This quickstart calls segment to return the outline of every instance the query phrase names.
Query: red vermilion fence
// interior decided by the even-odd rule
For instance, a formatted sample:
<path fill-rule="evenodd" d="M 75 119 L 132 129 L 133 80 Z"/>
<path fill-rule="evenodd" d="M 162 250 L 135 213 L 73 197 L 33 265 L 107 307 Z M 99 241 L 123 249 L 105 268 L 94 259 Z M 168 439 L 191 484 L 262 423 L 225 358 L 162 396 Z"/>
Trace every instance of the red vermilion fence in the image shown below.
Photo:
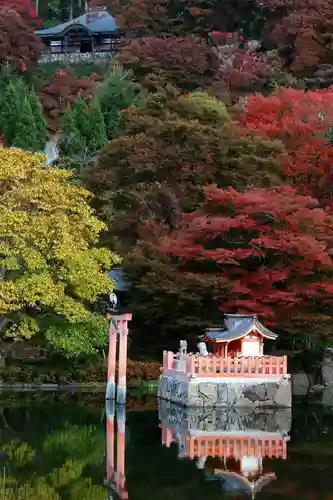
<path fill-rule="evenodd" d="M 241 436 L 235 432 L 235 436 L 220 436 L 218 433 L 214 436 L 207 436 L 203 435 L 195 436 L 185 436 L 186 450 L 186 455 L 191 459 L 202 456 L 223 457 L 227 458 L 232 457 L 238 459 L 243 456 L 259 456 L 271 458 L 278 458 L 287 459 L 287 444 L 289 438 L 261 436 Z M 174 430 L 161 424 L 162 434 L 162 444 L 167 447 L 170 447 L 176 433 Z"/>
<path fill-rule="evenodd" d="M 191 458 L 203 456 L 215 456 L 228 458 L 230 457 L 255 456 L 262 456 L 262 457 L 287 459 L 287 440 L 279 438 L 272 438 L 242 437 L 235 435 L 221 438 L 217 436 L 212 437 L 210 436 L 191 437 L 187 436 L 186 441 L 187 455 Z"/>
<path fill-rule="evenodd" d="M 287 356 L 235 357 L 229 357 L 225 358 L 213 356 L 206 357 L 190 354 L 180 356 L 170 351 L 164 351 L 163 356 L 163 370 L 172 370 L 177 372 L 184 373 L 190 376 L 218 378 L 223 377 L 247 377 L 251 378 L 265 377 L 277 377 L 287 375 Z"/>

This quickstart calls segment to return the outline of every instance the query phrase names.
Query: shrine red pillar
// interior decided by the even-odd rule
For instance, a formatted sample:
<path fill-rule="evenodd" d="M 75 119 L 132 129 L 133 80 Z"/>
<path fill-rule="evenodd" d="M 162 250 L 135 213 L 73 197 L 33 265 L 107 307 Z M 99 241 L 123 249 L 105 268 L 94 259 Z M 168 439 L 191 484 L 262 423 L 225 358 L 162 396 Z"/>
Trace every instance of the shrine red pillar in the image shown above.
<path fill-rule="evenodd" d="M 126 313 L 122 314 L 114 312 L 107 315 L 110 322 L 109 335 L 108 375 L 106 395 L 106 399 L 115 399 L 117 394 L 117 402 L 123 405 L 126 401 L 126 383 L 127 361 L 128 329 L 128 323 L 132 318 L 132 313 Z M 117 338 L 119 342 L 118 363 L 118 367 L 117 382 L 116 379 L 115 374 L 117 362 Z M 116 389 L 116 382 L 117 384 L 117 392 Z"/>
<path fill-rule="evenodd" d="M 106 429 L 107 451 L 106 474 L 106 486 L 112 491 L 116 493 L 121 500 L 128 500 L 128 493 L 125 487 L 126 478 L 125 473 L 125 460 L 126 438 L 126 419 L 125 406 L 121 405 L 117 406 L 116 419 L 115 418 L 115 403 L 113 399 L 106 402 Z M 115 420 L 117 420 L 117 426 L 115 426 Z"/>
<path fill-rule="evenodd" d="M 117 345 L 118 325 L 118 321 L 113 317 L 107 318 L 110 320 L 109 327 L 109 341 L 108 364 L 107 380 L 106 397 L 107 400 L 111 400 L 115 399 L 116 391 L 115 382 L 116 360 Z"/>
<path fill-rule="evenodd" d="M 117 409 L 117 471 L 116 478 L 117 490 L 119 491 L 120 495 L 123 500 L 129 497 L 125 488 L 125 451 L 126 445 L 125 432 L 126 420 L 125 407 L 120 405 Z"/>
<path fill-rule="evenodd" d="M 108 400 L 106 408 L 106 443 L 107 453 L 106 476 L 106 480 L 107 486 L 112 481 L 115 471 L 115 459 L 114 455 L 115 447 L 115 443 L 114 408 L 114 400 Z"/>

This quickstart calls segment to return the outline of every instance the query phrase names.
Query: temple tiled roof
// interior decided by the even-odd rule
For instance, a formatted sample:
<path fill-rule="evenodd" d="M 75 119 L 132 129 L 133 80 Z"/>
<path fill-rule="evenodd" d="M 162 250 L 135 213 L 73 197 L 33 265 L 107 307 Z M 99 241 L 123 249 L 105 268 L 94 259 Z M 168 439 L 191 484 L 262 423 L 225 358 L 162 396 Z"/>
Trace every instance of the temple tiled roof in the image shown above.
<path fill-rule="evenodd" d="M 47 29 L 36 31 L 36 35 L 42 38 L 61 36 L 68 30 L 73 27 L 81 27 L 89 32 L 89 34 L 108 34 L 112 33 L 118 29 L 116 25 L 114 17 L 109 14 L 108 12 L 103 10 L 104 11 L 91 11 L 84 14 L 75 19 Z"/>
<path fill-rule="evenodd" d="M 235 340 L 239 339 L 247 335 L 255 329 L 264 337 L 271 340 L 275 340 L 278 336 L 262 325 L 255 314 L 249 315 L 226 314 L 225 316 L 224 325 L 220 328 L 212 328 L 206 330 L 206 337 L 210 340 L 219 342 Z"/>

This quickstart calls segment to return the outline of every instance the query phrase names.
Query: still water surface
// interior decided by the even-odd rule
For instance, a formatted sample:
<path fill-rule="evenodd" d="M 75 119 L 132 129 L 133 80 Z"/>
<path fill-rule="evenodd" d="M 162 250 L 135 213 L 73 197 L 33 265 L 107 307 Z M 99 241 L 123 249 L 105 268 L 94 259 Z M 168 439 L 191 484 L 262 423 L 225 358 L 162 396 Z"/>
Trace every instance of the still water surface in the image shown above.
<path fill-rule="evenodd" d="M 225 412 L 182 411 L 168 404 L 163 404 L 158 408 L 155 399 L 130 399 L 126 413 L 110 405 L 106 409 L 103 394 L 77 394 L 17 394 L 0 396 L 1 461 L 0 500 L 103 500 L 121 498 L 131 500 L 164 500 L 267 499 L 333 500 L 333 410 L 319 405 L 294 405 L 292 412 L 264 412 L 258 415 L 242 411 Z"/>

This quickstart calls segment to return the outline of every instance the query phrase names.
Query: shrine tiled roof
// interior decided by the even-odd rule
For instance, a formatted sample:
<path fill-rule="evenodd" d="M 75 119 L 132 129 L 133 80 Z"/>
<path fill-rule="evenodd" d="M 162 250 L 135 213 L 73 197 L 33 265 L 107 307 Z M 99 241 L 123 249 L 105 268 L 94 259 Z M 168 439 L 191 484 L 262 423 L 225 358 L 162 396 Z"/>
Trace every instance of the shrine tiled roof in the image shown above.
<path fill-rule="evenodd" d="M 271 483 L 271 481 L 276 479 L 276 475 L 273 473 L 268 473 L 262 476 L 256 481 L 252 482 L 247 479 L 240 474 L 231 471 L 225 470 L 214 470 L 213 477 L 215 479 L 223 481 L 223 490 L 227 492 L 227 491 L 238 492 L 243 492 L 248 494 L 249 498 L 254 499 L 257 493 L 259 493 L 267 484 Z"/>
<path fill-rule="evenodd" d="M 69 21 L 47 29 L 36 31 L 36 35 L 42 38 L 61 36 L 73 27 L 80 27 L 88 31 L 89 34 L 93 35 L 104 34 L 108 34 L 112 33 L 118 29 L 116 25 L 114 17 L 109 14 L 106 10 L 98 11 L 91 11 L 84 14 L 75 19 Z"/>
<path fill-rule="evenodd" d="M 249 315 L 226 314 L 225 316 L 224 325 L 220 328 L 211 328 L 206 330 L 206 337 L 210 340 L 218 342 L 236 340 L 241 338 L 256 330 L 264 337 L 271 340 L 275 340 L 278 336 L 262 325 L 255 314 Z"/>

